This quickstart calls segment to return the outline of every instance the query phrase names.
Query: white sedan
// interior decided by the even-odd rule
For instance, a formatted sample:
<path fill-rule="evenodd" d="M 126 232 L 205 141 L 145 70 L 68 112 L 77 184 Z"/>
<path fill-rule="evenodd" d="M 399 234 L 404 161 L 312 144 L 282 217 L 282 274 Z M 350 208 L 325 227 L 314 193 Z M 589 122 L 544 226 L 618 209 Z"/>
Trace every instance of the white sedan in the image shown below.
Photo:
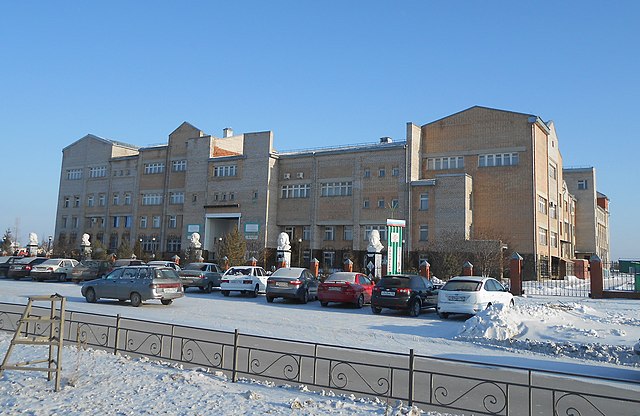
<path fill-rule="evenodd" d="M 248 293 L 253 297 L 257 297 L 258 293 L 266 291 L 266 286 L 268 277 L 266 272 L 262 267 L 252 266 L 235 266 L 228 269 L 221 278 L 220 283 L 221 294 L 228 297 L 231 291 L 237 291 L 244 295 Z"/>
<path fill-rule="evenodd" d="M 514 305 L 513 295 L 499 282 L 495 279 L 490 277 L 468 276 L 458 276 L 451 278 L 438 292 L 437 312 L 439 316 L 446 319 L 451 313 L 474 315 L 483 310 L 493 305 L 498 304 L 509 306 Z"/>

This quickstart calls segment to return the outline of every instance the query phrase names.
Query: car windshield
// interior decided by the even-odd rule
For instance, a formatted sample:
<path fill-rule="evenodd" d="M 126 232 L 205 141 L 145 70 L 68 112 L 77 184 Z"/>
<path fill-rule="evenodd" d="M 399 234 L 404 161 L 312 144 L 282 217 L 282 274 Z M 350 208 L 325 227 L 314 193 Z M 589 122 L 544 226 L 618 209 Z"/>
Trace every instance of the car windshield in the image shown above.
<path fill-rule="evenodd" d="M 469 292 L 474 291 L 478 291 L 482 283 L 474 281 L 458 280 L 454 281 L 449 281 L 443 286 L 441 290 L 448 291 L 467 291 Z"/>
<path fill-rule="evenodd" d="M 395 287 L 402 288 L 406 288 L 410 286 L 410 278 L 387 277 L 383 277 L 378 284 L 379 286 L 384 287 L 391 288 Z"/>
<path fill-rule="evenodd" d="M 229 275 L 250 275 L 251 273 L 251 269 L 249 268 L 234 268 L 236 267 L 229 269 L 226 274 Z"/>
<path fill-rule="evenodd" d="M 175 271 L 176 270 L 170 269 L 155 269 L 155 278 L 160 279 L 178 279 L 179 277 Z"/>
<path fill-rule="evenodd" d="M 346 273 L 335 273 L 331 275 L 324 281 L 327 282 L 346 282 L 355 283 L 355 276 L 354 274 Z"/>
<path fill-rule="evenodd" d="M 191 270 L 206 271 L 206 264 L 202 264 L 192 263 L 190 264 L 189 264 L 182 270 Z"/>
<path fill-rule="evenodd" d="M 279 268 L 281 269 L 276 270 L 271 276 L 272 277 L 278 277 L 299 278 L 301 274 L 301 269 Z"/>

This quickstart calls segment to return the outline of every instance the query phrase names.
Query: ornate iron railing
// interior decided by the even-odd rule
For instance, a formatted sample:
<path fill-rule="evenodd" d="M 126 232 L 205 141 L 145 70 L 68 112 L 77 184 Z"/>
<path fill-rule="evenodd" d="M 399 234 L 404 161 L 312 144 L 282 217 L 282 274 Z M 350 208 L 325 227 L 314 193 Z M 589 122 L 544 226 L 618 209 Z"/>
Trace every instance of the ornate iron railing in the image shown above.
<path fill-rule="evenodd" d="M 640 374 L 632 381 L 498 365 L 417 355 L 411 350 L 406 354 L 297 341 L 199 328 L 81 312 L 67 311 L 64 337 L 66 341 L 134 356 L 142 356 L 222 371 L 236 381 L 240 377 L 306 385 L 334 390 L 339 393 L 352 393 L 370 397 L 402 400 L 427 410 L 482 415 L 620 415 L 637 415 L 640 408 Z M 0 302 L 0 330 L 13 332 L 25 306 Z M 48 326 L 33 325 L 27 329 L 31 334 L 46 333 Z"/>

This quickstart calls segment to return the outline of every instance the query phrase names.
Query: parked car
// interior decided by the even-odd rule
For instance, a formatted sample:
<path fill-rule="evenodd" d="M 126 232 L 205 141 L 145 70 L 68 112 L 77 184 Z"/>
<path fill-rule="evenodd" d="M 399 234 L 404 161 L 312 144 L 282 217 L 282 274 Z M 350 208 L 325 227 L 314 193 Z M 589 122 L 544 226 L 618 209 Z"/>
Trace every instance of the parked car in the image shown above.
<path fill-rule="evenodd" d="M 40 264 L 33 267 L 31 271 L 31 276 L 33 281 L 53 280 L 57 280 L 61 282 L 67 281 L 68 277 L 70 277 L 73 269 L 78 263 L 78 261 L 74 259 L 66 259 L 59 258 L 55 259 L 49 259 Z"/>
<path fill-rule="evenodd" d="M 179 265 L 172 261 L 151 261 L 147 263 L 147 264 L 151 266 L 169 267 L 179 272 L 181 269 Z"/>
<path fill-rule="evenodd" d="M 229 296 L 231 291 L 239 291 L 242 295 L 249 294 L 253 297 L 257 297 L 260 292 L 266 292 L 267 278 L 267 274 L 262 267 L 254 266 L 235 266 L 228 269 L 223 275 L 220 282 L 221 293 L 225 296 Z"/>
<path fill-rule="evenodd" d="M 438 297 L 437 310 L 439 316 L 446 319 L 450 314 L 455 313 L 473 315 L 495 304 L 500 304 L 511 306 L 514 304 L 513 295 L 498 281 L 492 277 L 470 276 L 457 276 L 452 278 L 440 289 Z"/>
<path fill-rule="evenodd" d="M 71 276 L 71 280 L 76 283 L 82 281 L 100 278 L 107 274 L 111 267 L 111 262 L 104 260 L 84 260 L 79 263 L 72 269 Z"/>
<path fill-rule="evenodd" d="M 372 312 L 376 314 L 380 314 L 383 308 L 408 311 L 409 315 L 414 317 L 419 315 L 423 309 L 432 308 L 436 309 L 438 291 L 430 280 L 424 277 L 417 275 L 388 275 L 381 278 L 374 288 L 371 303 Z"/>
<path fill-rule="evenodd" d="M 23 256 L 4 256 L 0 257 L 0 276 L 5 277 L 7 277 L 8 271 L 11 265 L 20 260 L 24 258 Z"/>
<path fill-rule="evenodd" d="M 12 278 L 16 280 L 26 277 L 30 277 L 30 274 L 33 267 L 46 261 L 48 259 L 45 257 L 24 257 L 17 260 L 12 264 L 10 266 L 7 273 L 7 278 Z"/>
<path fill-rule="evenodd" d="M 169 305 L 176 299 L 184 296 L 183 288 L 179 277 L 176 271 L 170 268 L 146 266 L 128 266 L 115 269 L 103 278 L 85 282 L 80 290 L 88 303 L 96 303 L 100 298 L 117 299 L 121 301 L 130 300 L 132 306 L 137 307 L 141 305 L 143 301 L 151 299 L 159 299 L 163 305 Z"/>
<path fill-rule="evenodd" d="M 370 303 L 374 284 L 368 277 L 360 273 L 350 272 L 335 272 L 318 285 L 318 297 L 322 306 L 326 307 L 330 302 L 353 303 L 357 308 L 361 308 L 365 303 Z"/>
<path fill-rule="evenodd" d="M 189 264 L 179 272 L 179 275 L 185 290 L 190 287 L 197 287 L 206 293 L 211 293 L 214 288 L 219 288 L 220 286 L 221 277 L 223 273 L 222 269 L 215 263 L 207 263 L 198 262 Z"/>
<path fill-rule="evenodd" d="M 114 262 L 112 263 L 110 269 L 106 271 L 109 273 L 113 270 L 119 267 L 130 266 L 134 266 L 145 265 L 145 262 L 141 260 L 135 259 L 128 259 L 124 258 L 126 259 L 118 259 Z"/>
<path fill-rule="evenodd" d="M 317 299 L 319 282 L 311 272 L 305 268 L 281 268 L 272 273 L 267 282 L 266 297 L 267 302 L 273 302 L 274 298 L 297 299 L 304 304 L 311 300 Z"/>

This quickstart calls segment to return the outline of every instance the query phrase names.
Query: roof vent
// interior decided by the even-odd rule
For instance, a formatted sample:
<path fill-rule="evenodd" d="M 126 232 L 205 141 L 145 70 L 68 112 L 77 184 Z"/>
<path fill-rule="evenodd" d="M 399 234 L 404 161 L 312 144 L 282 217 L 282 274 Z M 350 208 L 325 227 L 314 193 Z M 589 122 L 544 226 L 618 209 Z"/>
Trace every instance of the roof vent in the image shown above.
<path fill-rule="evenodd" d="M 223 138 L 233 137 L 233 129 L 231 128 L 224 128 L 223 131 Z"/>
<path fill-rule="evenodd" d="M 381 137 L 380 139 L 380 143 L 392 143 L 393 141 L 394 140 L 390 137 Z"/>

